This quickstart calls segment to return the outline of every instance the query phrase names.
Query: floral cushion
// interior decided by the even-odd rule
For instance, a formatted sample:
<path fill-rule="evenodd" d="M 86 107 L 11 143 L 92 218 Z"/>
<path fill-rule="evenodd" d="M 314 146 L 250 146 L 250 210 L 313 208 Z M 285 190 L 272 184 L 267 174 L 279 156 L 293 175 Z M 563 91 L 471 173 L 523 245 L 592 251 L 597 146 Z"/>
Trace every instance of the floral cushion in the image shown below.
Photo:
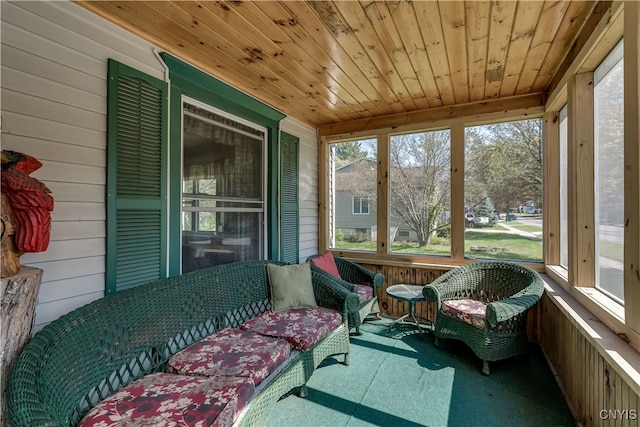
<path fill-rule="evenodd" d="M 88 413 L 79 423 L 78 427 L 93 426 L 105 427 L 114 426 L 219 426 L 227 426 L 232 424 L 245 406 L 255 390 L 253 383 L 248 378 L 184 376 L 162 373 L 147 375 L 108 397 L 93 408 Z"/>
<path fill-rule="evenodd" d="M 442 313 L 451 317 L 459 319 L 471 325 L 480 329 L 484 329 L 486 308 L 487 303 L 485 302 L 469 299 L 461 299 L 457 300 L 447 300 L 442 303 L 441 309 Z"/>
<path fill-rule="evenodd" d="M 367 301 L 373 297 L 373 289 L 371 286 L 365 285 L 356 285 L 356 289 L 358 297 L 361 303 Z"/>
<path fill-rule="evenodd" d="M 171 357 L 168 362 L 167 371 L 171 373 L 186 375 L 223 376 L 238 376 L 251 378 L 256 386 L 274 370 L 274 369 L 289 357 L 291 347 L 286 340 L 261 335 L 248 331 L 228 327 L 192 345 Z"/>
<path fill-rule="evenodd" d="M 242 324 L 240 328 L 264 335 L 286 339 L 294 349 L 303 351 L 310 348 L 330 332 L 342 324 L 342 315 L 337 311 L 320 307 L 308 308 L 292 308 L 276 312 L 266 312 Z"/>

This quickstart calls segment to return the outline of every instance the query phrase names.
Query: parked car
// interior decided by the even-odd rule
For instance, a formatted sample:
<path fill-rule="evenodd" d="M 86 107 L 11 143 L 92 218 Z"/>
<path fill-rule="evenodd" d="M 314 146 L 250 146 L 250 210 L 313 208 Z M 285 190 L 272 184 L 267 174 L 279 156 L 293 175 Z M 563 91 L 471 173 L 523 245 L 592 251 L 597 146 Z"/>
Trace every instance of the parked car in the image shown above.
<path fill-rule="evenodd" d="M 474 214 L 470 212 L 465 215 L 465 228 L 478 228 L 485 227 L 489 225 L 489 217 L 479 217 L 474 215 Z"/>

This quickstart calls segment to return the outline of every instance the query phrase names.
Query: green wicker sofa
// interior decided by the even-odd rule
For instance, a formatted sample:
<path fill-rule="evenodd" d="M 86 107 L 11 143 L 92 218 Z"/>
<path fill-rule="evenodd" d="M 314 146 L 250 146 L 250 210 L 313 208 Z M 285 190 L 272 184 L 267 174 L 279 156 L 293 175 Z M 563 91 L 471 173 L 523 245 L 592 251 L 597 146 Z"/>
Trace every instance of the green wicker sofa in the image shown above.
<path fill-rule="evenodd" d="M 307 262 L 310 262 L 312 270 L 329 276 L 331 280 L 353 293 L 359 295 L 360 303 L 357 310 L 349 313 L 348 320 L 349 328 L 355 328 L 356 334 L 360 333 L 359 328 L 365 319 L 371 315 L 379 315 L 380 310 L 378 304 L 377 291 L 384 283 L 384 277 L 381 273 L 376 273 L 363 267 L 356 263 L 337 256 L 332 256 L 340 278 L 334 276 L 314 264 L 314 261 L 323 256 L 323 254 L 316 254 L 307 258 Z M 360 294 L 361 288 L 370 288 L 369 292 L 365 292 L 366 296 Z"/>
<path fill-rule="evenodd" d="M 172 355 L 219 330 L 236 327 L 244 322 L 270 310 L 270 290 L 267 272 L 267 263 L 284 264 L 270 261 L 248 261 L 213 267 L 159 280 L 107 296 L 70 312 L 43 328 L 28 343 L 12 369 L 7 392 L 10 425 L 27 427 L 44 426 L 75 426 L 90 409 L 109 396 L 136 380 L 165 370 L 167 362 Z M 344 355 L 344 365 L 349 363 L 349 334 L 346 325 L 348 314 L 358 307 L 357 296 L 328 281 L 325 276 L 312 272 L 313 290 L 318 306 L 338 310 L 343 322 L 307 350 L 293 356 L 253 394 L 234 424 L 243 425 L 259 425 L 280 397 L 297 388 L 302 397 L 306 394 L 306 383 L 319 363 L 331 355 Z"/>
<path fill-rule="evenodd" d="M 424 300 L 436 303 L 437 311 L 435 326 L 435 345 L 439 346 L 439 338 L 450 338 L 464 341 L 483 362 L 482 373 L 489 376 L 489 362 L 504 359 L 527 351 L 526 321 L 528 309 L 540 299 L 544 289 L 542 278 L 538 273 L 522 265 L 508 262 L 494 261 L 496 262 L 476 262 L 452 269 L 423 288 Z"/>

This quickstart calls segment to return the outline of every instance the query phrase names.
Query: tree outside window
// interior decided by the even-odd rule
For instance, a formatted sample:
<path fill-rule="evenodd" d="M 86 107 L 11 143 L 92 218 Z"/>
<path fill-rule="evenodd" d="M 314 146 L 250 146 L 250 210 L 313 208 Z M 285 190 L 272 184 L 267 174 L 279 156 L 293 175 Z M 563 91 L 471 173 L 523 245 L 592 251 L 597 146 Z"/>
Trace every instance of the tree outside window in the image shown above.
<path fill-rule="evenodd" d="M 542 151 L 542 122 L 539 118 L 465 128 L 465 218 L 471 218 L 474 222 L 465 219 L 465 256 L 477 258 L 502 259 L 525 261 L 542 261 L 543 166 Z"/>
<path fill-rule="evenodd" d="M 450 255 L 450 130 L 441 130 L 399 135 L 395 135 L 390 138 L 390 198 L 391 252 L 420 253 L 436 255 Z"/>

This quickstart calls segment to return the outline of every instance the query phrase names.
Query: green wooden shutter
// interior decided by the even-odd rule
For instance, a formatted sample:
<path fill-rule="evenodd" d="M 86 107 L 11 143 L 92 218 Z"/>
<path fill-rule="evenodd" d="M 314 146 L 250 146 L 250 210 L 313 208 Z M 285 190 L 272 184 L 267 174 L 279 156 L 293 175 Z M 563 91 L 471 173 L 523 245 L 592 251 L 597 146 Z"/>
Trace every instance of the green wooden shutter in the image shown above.
<path fill-rule="evenodd" d="M 167 276 L 167 137 L 167 83 L 112 60 L 109 60 L 108 88 L 107 209 L 106 290 L 107 294 Z"/>
<path fill-rule="evenodd" d="M 299 138 L 282 132 L 280 140 L 280 259 L 286 262 L 295 263 L 299 263 L 299 205 L 298 201 L 299 177 Z"/>

